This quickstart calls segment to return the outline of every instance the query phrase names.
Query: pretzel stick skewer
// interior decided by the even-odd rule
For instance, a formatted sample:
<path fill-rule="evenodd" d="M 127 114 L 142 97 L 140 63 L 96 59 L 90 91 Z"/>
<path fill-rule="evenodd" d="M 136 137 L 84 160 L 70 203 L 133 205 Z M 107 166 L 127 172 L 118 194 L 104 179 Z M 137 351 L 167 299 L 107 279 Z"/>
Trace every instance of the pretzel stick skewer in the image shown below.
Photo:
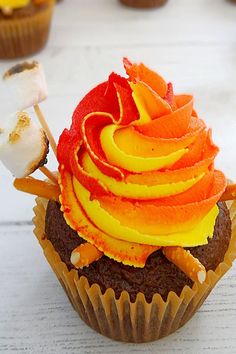
<path fill-rule="evenodd" d="M 58 184 L 58 180 L 55 174 L 49 170 L 48 169 L 47 167 L 43 166 L 38 168 L 40 169 L 39 170 L 49 179 L 55 184 Z"/>
<path fill-rule="evenodd" d="M 46 121 L 38 104 L 36 104 L 35 106 L 34 104 L 34 109 L 37 116 L 42 127 L 46 134 L 49 141 L 51 147 L 56 157 L 57 153 L 57 146 L 54 138 Z"/>
<path fill-rule="evenodd" d="M 197 258 L 193 257 L 190 252 L 186 250 L 181 247 L 163 247 L 162 251 L 166 258 L 173 263 L 187 275 L 192 281 L 202 283 L 205 281 L 206 277 L 206 272 L 205 268 L 200 262 Z"/>
<path fill-rule="evenodd" d="M 1 8 L 2 13 L 6 16 L 11 16 L 13 12 L 13 9 L 9 6 L 5 6 Z"/>
<path fill-rule="evenodd" d="M 45 198 L 51 200 L 57 201 L 59 200 L 60 190 L 59 185 L 51 184 L 51 183 L 39 180 L 32 177 L 26 177 L 24 178 L 16 178 L 13 183 L 15 188 L 20 191 L 39 196 L 40 197 Z"/>
<path fill-rule="evenodd" d="M 222 195 L 220 199 L 222 201 L 232 200 L 236 200 L 236 184 L 229 184 L 226 188 L 225 192 Z"/>
<path fill-rule="evenodd" d="M 96 247 L 89 243 L 84 243 L 82 244 L 72 251 L 71 256 L 71 262 L 78 270 L 78 268 L 82 268 L 89 265 L 95 261 L 99 260 L 103 255 L 103 253 L 99 251 Z"/>

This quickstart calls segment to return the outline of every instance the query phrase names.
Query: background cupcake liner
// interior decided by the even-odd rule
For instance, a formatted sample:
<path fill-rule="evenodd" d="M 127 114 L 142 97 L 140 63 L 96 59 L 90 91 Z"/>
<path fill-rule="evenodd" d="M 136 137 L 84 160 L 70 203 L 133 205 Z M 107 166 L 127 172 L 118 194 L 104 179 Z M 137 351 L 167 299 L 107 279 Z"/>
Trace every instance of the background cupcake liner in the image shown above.
<path fill-rule="evenodd" d="M 38 51 L 44 47 L 47 41 L 50 29 L 51 20 L 54 6 L 54 0 L 49 0 L 48 5 L 45 9 L 40 10 L 35 14 L 31 16 L 13 19 L 0 20 L 0 58 L 3 59 L 15 58 L 29 55 L 34 53 Z"/>
<path fill-rule="evenodd" d="M 166 0 L 120 0 L 121 3 L 127 6 L 138 8 L 147 8 L 158 7 L 163 5 L 168 1 Z"/>
<path fill-rule="evenodd" d="M 151 303 L 147 302 L 143 294 L 139 293 L 134 303 L 131 302 L 129 295 L 125 290 L 117 300 L 114 291 L 108 288 L 103 295 L 100 288 L 97 284 L 89 285 L 87 278 L 83 276 L 79 278 L 76 270 L 69 271 L 50 242 L 46 238 L 44 233 L 45 225 L 45 216 L 47 200 L 41 198 L 37 198 L 34 210 L 35 214 L 33 221 L 35 225 L 34 232 L 40 244 L 44 251 L 45 256 L 59 280 L 75 310 L 79 313 L 80 317 L 91 327 L 98 332 L 115 340 L 130 342 L 146 342 L 156 340 L 170 334 L 185 324 L 193 315 L 201 305 L 219 280 L 230 268 L 234 259 L 236 258 L 236 202 L 231 203 L 230 208 L 230 213 L 232 220 L 232 238 L 228 249 L 225 255 L 224 262 L 220 263 L 215 271 L 208 271 L 206 281 L 202 284 L 195 283 L 192 288 L 185 286 L 180 296 L 177 296 L 174 292 L 170 292 L 166 301 L 164 302 L 159 294 L 154 295 Z"/>

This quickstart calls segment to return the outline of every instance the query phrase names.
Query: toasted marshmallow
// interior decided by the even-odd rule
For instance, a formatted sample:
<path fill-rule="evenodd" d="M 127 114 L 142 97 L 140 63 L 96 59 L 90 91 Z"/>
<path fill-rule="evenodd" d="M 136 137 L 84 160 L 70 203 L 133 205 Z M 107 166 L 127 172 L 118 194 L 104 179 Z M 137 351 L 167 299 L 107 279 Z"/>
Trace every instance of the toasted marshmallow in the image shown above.
<path fill-rule="evenodd" d="M 3 77 L 5 84 L 5 91 L 9 100 L 8 105 L 12 110 L 10 113 L 17 111 L 21 111 L 30 107 L 38 104 L 47 98 L 48 91 L 45 77 L 42 65 L 35 61 L 31 62 L 32 63 L 26 62 L 18 64 L 11 68 L 5 73 Z"/>
<path fill-rule="evenodd" d="M 44 164 L 48 151 L 48 141 L 43 130 L 36 125 L 25 112 L 20 112 L 13 115 L 7 119 L 4 127 L 0 127 L 0 159 L 6 167 L 15 177 L 20 178 L 24 177 L 34 172 L 36 169 Z"/>

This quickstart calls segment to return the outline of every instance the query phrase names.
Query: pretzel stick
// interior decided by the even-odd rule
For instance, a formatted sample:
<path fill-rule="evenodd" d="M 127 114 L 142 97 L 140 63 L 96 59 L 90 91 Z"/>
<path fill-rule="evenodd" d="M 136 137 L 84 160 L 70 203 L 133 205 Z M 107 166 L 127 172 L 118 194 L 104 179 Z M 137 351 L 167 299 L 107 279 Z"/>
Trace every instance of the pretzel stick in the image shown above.
<path fill-rule="evenodd" d="M 187 275 L 192 281 L 202 283 L 205 281 L 206 277 L 206 272 L 205 268 L 200 262 L 197 258 L 193 257 L 189 251 L 187 251 L 181 247 L 163 247 L 162 251 L 166 258 L 173 263 Z"/>
<path fill-rule="evenodd" d="M 103 253 L 99 251 L 96 247 L 89 243 L 84 243 L 82 244 L 72 251 L 71 256 L 71 262 L 78 270 L 78 268 L 82 268 L 89 265 L 94 262 L 100 259 L 103 255 Z"/>
<path fill-rule="evenodd" d="M 10 6 L 8 7 L 9 6 L 5 6 L 1 8 L 1 10 L 5 16 L 11 16 L 13 12 L 13 10 Z"/>
<path fill-rule="evenodd" d="M 39 180 L 32 177 L 26 177 L 24 178 L 17 178 L 15 179 L 13 184 L 16 189 L 20 191 L 39 196 L 40 197 L 52 200 L 57 201 L 59 200 L 60 190 L 59 185 L 52 184 L 48 182 Z"/>
<path fill-rule="evenodd" d="M 52 134 L 46 121 L 43 115 L 39 106 L 40 105 L 34 105 L 34 109 L 37 116 L 41 125 L 47 136 L 52 149 L 55 155 L 56 157 L 57 155 L 57 146 Z"/>
<path fill-rule="evenodd" d="M 38 168 L 40 169 L 39 170 L 49 179 L 55 184 L 58 184 L 58 180 L 56 176 L 49 170 L 48 169 L 47 167 L 43 166 Z"/>
<path fill-rule="evenodd" d="M 226 188 L 220 199 L 222 201 L 232 200 L 236 200 L 236 184 L 228 184 Z"/>

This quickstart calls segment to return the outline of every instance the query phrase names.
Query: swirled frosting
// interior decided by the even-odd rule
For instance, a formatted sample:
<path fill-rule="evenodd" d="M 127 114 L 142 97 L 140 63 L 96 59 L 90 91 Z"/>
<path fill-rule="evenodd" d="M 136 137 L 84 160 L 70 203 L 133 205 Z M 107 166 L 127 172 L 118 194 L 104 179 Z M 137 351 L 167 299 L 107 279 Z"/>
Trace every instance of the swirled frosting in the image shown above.
<path fill-rule="evenodd" d="M 193 107 L 193 97 L 189 95 L 174 95 L 172 83 L 167 84 L 163 78 L 142 64 L 133 64 L 124 58 L 124 64 L 128 79 L 112 73 L 107 81 L 97 86 L 84 97 L 75 110 L 70 129 L 65 129 L 60 137 L 58 148 L 61 193 L 60 200 L 65 220 L 83 238 L 94 245 L 106 255 L 125 264 L 143 267 L 148 256 L 162 246 L 176 246 L 189 247 L 206 244 L 208 237 L 212 237 L 216 218 L 218 214 L 217 202 L 227 186 L 223 173 L 214 169 L 214 159 L 219 150 L 211 139 L 211 132 L 197 115 Z"/>

